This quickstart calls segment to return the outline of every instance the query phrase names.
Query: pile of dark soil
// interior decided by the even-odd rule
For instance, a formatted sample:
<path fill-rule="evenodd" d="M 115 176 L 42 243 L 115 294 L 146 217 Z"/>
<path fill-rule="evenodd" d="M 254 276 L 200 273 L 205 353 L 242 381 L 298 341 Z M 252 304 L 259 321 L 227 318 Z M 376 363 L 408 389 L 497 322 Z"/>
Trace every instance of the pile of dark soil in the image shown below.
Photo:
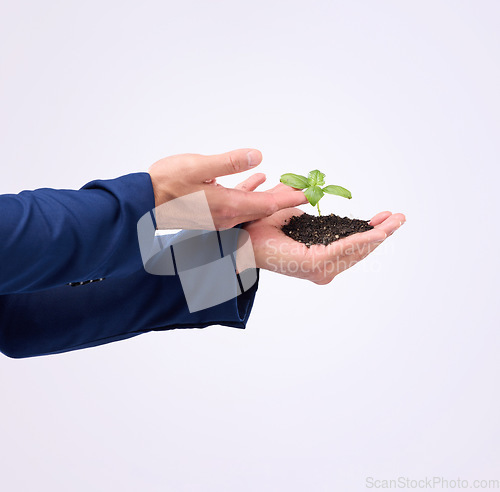
<path fill-rule="evenodd" d="M 299 242 L 303 243 L 308 247 L 314 244 L 318 244 L 327 245 L 340 239 L 356 233 L 370 230 L 374 228 L 367 221 L 342 217 L 332 214 L 325 216 L 315 216 L 305 213 L 299 216 L 292 216 L 289 221 L 282 226 L 282 230 L 286 235 Z"/>

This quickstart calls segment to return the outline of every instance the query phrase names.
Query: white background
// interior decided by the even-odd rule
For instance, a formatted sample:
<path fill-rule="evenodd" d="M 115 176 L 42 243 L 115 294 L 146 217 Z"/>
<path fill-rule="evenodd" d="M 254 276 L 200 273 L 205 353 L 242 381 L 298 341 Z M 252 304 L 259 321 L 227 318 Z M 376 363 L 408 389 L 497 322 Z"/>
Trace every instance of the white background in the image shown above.
<path fill-rule="evenodd" d="M 354 199 L 324 198 L 323 210 L 367 218 L 384 209 L 407 214 L 407 223 L 371 256 L 324 287 L 264 272 L 247 330 L 218 327 L 151 334 L 101 347 L 56 356 L 19 360 L 0 357 L 0 489 L 7 491 L 306 491 L 365 491 L 366 478 L 443 476 L 448 479 L 500 479 L 498 252 L 498 218 L 500 3 L 493 1 L 181 1 L 1 1 L 0 22 L 0 193 L 40 187 L 78 188 L 90 180 L 146 170 L 156 159 L 179 152 L 217 153 L 241 147 L 256 147 L 264 153 L 261 169 L 273 185 L 283 172 L 306 172 L 317 167 L 327 173 L 327 182 L 350 188 Z"/>

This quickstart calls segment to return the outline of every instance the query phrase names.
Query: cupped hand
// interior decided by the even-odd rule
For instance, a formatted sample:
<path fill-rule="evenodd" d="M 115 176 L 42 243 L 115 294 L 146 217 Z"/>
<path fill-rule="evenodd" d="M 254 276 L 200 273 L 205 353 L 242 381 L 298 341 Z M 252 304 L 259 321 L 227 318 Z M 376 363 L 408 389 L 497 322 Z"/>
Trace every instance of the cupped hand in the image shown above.
<path fill-rule="evenodd" d="M 270 217 L 254 221 L 242 226 L 249 234 L 255 257 L 255 262 L 257 267 L 290 276 L 309 280 L 318 284 L 328 284 L 339 274 L 363 259 L 380 245 L 386 238 L 394 233 L 406 220 L 404 215 L 400 213 L 382 212 L 376 215 L 371 219 L 370 224 L 375 227 L 368 231 L 355 234 L 326 245 L 313 245 L 309 248 L 285 235 L 281 230 L 281 226 L 293 216 L 303 214 L 302 209 L 290 208 L 276 212 Z M 240 271 L 245 270 L 244 258 L 239 266 L 237 257 L 237 266 Z M 282 187 L 278 185 L 277 190 Z"/>
<path fill-rule="evenodd" d="M 241 223 L 255 220 L 271 215 L 279 210 L 303 204 L 307 202 L 303 192 L 288 187 L 266 192 L 254 192 L 255 188 L 265 181 L 265 175 L 260 173 L 252 176 L 233 189 L 226 188 L 217 183 L 216 178 L 221 176 L 239 173 L 253 168 L 262 162 L 261 152 L 254 149 L 240 149 L 222 154 L 209 156 L 194 154 L 184 154 L 167 157 L 158 161 L 150 167 L 149 172 L 153 185 L 156 210 L 175 199 L 203 191 L 210 210 L 210 223 L 212 219 L 216 229 L 227 229 Z M 207 221 L 200 211 L 202 207 L 198 201 L 182 201 L 179 207 L 164 207 L 163 222 L 168 226 L 158 228 L 208 228 Z M 161 214 L 157 214 L 157 221 L 162 218 Z"/>

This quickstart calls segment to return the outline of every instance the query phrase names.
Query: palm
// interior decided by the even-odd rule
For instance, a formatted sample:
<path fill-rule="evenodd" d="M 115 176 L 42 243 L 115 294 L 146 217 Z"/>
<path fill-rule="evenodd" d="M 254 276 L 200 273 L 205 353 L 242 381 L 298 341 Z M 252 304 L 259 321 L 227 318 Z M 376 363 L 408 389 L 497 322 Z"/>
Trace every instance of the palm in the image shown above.
<path fill-rule="evenodd" d="M 353 265 L 365 257 L 379 245 L 386 237 L 394 232 L 405 220 L 404 215 L 387 212 L 382 212 L 376 215 L 370 223 L 375 226 L 372 230 L 346 237 L 327 246 L 319 245 L 314 245 L 309 248 L 285 235 L 281 230 L 281 226 L 294 215 L 299 215 L 305 212 L 295 208 L 281 210 L 270 216 L 245 225 L 245 230 L 249 233 L 256 258 L 257 266 L 286 275 L 307 279 L 319 284 L 329 283 L 335 276 Z"/>

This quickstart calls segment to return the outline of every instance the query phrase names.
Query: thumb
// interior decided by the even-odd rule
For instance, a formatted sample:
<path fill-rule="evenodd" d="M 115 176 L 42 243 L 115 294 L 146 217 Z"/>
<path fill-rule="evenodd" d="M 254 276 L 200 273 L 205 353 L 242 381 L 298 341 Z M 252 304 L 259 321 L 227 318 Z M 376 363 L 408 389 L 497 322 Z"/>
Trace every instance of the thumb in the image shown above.
<path fill-rule="evenodd" d="M 243 172 L 256 166 L 262 162 L 262 155 L 260 151 L 246 148 L 248 149 L 240 149 L 221 154 L 209 156 L 200 156 L 193 170 L 193 177 L 197 180 L 203 181 L 222 176 Z"/>

